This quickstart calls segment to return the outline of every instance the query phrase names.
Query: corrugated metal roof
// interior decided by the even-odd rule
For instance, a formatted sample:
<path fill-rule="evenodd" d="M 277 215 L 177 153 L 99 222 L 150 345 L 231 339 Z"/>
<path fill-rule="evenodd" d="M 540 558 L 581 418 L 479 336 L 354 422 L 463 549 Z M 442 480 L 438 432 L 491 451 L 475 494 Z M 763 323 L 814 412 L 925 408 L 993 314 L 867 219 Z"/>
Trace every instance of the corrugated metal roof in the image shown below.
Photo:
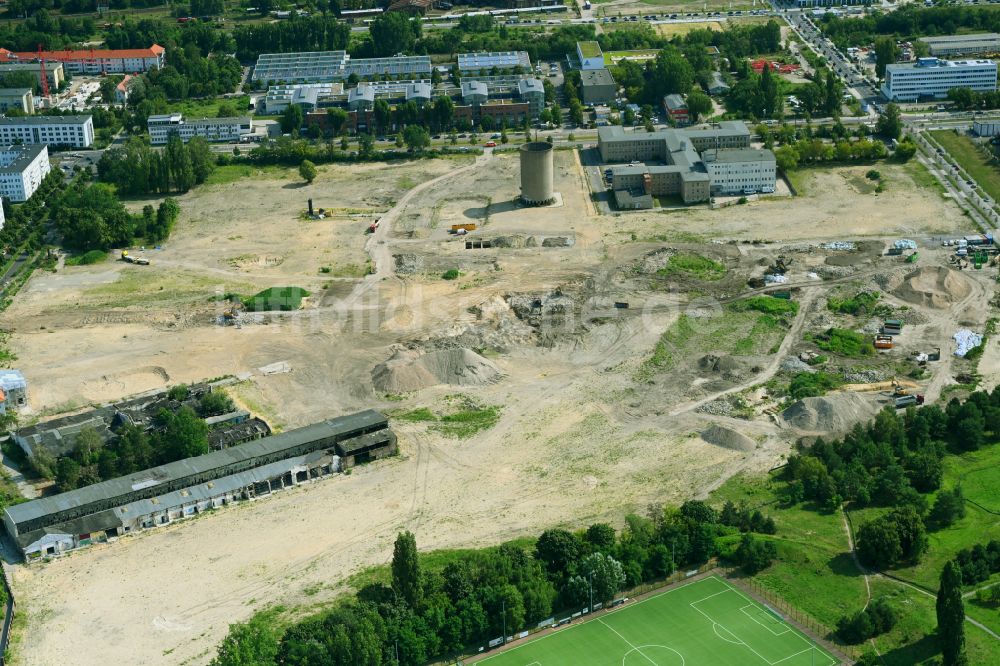
<path fill-rule="evenodd" d="M 114 498 L 125 498 L 138 489 L 155 487 L 173 481 L 202 474 L 237 463 L 275 453 L 346 432 L 387 423 L 384 415 L 371 409 L 355 414 L 339 417 L 204 455 L 178 461 L 102 482 L 50 497 L 43 498 L 5 508 L 12 522 L 19 524 L 63 511 Z"/>

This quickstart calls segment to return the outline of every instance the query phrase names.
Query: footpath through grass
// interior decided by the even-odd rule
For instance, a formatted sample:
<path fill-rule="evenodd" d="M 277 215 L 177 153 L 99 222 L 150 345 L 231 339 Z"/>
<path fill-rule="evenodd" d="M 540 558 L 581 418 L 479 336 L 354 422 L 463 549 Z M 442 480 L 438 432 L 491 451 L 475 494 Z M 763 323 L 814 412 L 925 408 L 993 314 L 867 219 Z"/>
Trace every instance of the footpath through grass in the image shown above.
<path fill-rule="evenodd" d="M 786 664 L 790 666 L 830 666 L 839 662 L 809 638 L 785 622 L 783 618 L 720 578 L 712 576 L 626 605 L 620 609 L 565 628 L 480 661 L 491 666 L 603 665 L 620 663 L 626 666 L 638 666 L 651 663 L 660 666 L 743 666 L 747 664 Z"/>
<path fill-rule="evenodd" d="M 938 130 L 929 132 L 962 168 L 968 173 L 989 196 L 995 200 L 1000 199 L 1000 171 L 997 164 L 985 156 L 979 150 L 973 141 L 967 135 L 957 134 L 951 130 Z"/>

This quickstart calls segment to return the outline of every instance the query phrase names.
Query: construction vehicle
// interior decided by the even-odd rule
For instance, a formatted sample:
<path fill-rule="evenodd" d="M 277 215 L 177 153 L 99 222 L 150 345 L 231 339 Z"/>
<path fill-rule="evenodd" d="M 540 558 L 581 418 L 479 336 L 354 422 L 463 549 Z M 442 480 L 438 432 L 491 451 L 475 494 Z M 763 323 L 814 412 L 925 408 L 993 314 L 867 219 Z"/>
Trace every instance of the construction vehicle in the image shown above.
<path fill-rule="evenodd" d="M 897 409 L 903 408 L 912 405 L 924 405 L 925 396 L 922 394 L 906 394 L 894 398 L 894 404 Z"/>
<path fill-rule="evenodd" d="M 139 265 L 150 265 L 150 260 L 142 256 L 130 256 L 127 250 L 123 250 L 121 253 L 121 260 L 122 260 L 128 263 Z"/>
<path fill-rule="evenodd" d="M 916 251 L 906 257 L 905 260 L 906 263 L 915 263 L 919 257 L 919 252 L 916 252 Z"/>
<path fill-rule="evenodd" d="M 225 310 L 222 315 L 223 323 L 230 325 L 237 324 L 243 312 L 243 306 L 241 302 L 237 301 L 233 301 L 229 309 Z"/>
<path fill-rule="evenodd" d="M 456 234 L 463 230 L 467 232 L 476 230 L 478 226 L 474 223 L 465 223 L 461 224 L 455 224 L 451 225 L 451 232 Z"/>
<path fill-rule="evenodd" d="M 978 270 L 982 269 L 983 265 L 987 263 L 988 259 L 988 256 L 986 252 L 980 249 L 975 249 L 972 260 L 973 262 L 974 269 Z"/>
<path fill-rule="evenodd" d="M 896 319 L 885 319 L 881 331 L 882 335 L 891 336 L 900 335 L 903 325 L 902 320 Z"/>
<path fill-rule="evenodd" d="M 367 227 L 367 233 L 374 233 L 378 229 L 380 222 L 380 218 L 378 218 Z"/>
<path fill-rule="evenodd" d="M 886 335 L 876 335 L 873 344 L 876 349 L 888 350 L 893 348 L 893 340 L 892 336 Z"/>

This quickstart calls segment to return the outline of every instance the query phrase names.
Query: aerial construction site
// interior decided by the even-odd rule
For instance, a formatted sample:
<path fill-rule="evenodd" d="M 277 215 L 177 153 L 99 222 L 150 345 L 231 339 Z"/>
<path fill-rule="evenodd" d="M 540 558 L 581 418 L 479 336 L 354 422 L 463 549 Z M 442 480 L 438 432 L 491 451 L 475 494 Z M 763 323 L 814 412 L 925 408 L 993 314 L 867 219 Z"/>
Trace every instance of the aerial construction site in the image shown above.
<path fill-rule="evenodd" d="M 918 184 L 920 163 L 880 165 L 883 186 L 876 192 L 860 165 L 801 171 L 794 196 L 778 194 L 743 204 L 614 213 L 599 210 L 591 193 L 593 177 L 576 150 L 529 147 L 436 159 L 321 167 L 312 185 L 290 187 L 291 173 L 274 167 L 180 196 L 181 217 L 168 243 L 133 260 L 37 272 L 1 317 L 20 367 L 30 368 L 29 412 L 39 420 L 175 385 L 225 377 L 232 401 L 282 433 L 331 417 L 375 408 L 387 416 L 398 441 L 399 455 L 317 482 L 108 543 L 12 571 L 23 626 L 16 648 L 24 664 L 72 663 L 78 653 L 100 653 L 105 663 L 205 664 L 229 626 L 267 604 L 327 601 L 344 588 L 347 574 L 384 561 L 397 531 L 420 529 L 421 548 L 464 548 L 531 534 L 553 525 L 614 521 L 649 504 L 703 496 L 737 472 L 772 469 L 801 437 L 842 432 L 884 408 L 949 400 L 975 384 L 994 386 L 1000 367 L 995 344 L 974 361 L 955 355 L 957 345 L 986 332 L 997 271 L 994 253 L 978 252 L 972 222 L 951 199 Z M 243 305 L 252 296 L 283 299 L 281 307 L 257 309 Z M 524 165 L 543 181 L 520 182 Z"/>

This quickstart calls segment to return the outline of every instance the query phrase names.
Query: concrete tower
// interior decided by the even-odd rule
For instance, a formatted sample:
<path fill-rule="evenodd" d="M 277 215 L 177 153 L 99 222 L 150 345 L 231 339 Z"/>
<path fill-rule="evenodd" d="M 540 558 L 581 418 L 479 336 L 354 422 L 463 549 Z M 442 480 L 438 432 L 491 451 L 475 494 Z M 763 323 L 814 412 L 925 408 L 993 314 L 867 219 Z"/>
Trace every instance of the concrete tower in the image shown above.
<path fill-rule="evenodd" d="M 553 188 L 553 146 L 546 142 L 529 142 L 522 145 L 520 149 L 521 181 L 521 200 L 528 205 L 547 205 L 553 203 L 555 199 Z"/>

